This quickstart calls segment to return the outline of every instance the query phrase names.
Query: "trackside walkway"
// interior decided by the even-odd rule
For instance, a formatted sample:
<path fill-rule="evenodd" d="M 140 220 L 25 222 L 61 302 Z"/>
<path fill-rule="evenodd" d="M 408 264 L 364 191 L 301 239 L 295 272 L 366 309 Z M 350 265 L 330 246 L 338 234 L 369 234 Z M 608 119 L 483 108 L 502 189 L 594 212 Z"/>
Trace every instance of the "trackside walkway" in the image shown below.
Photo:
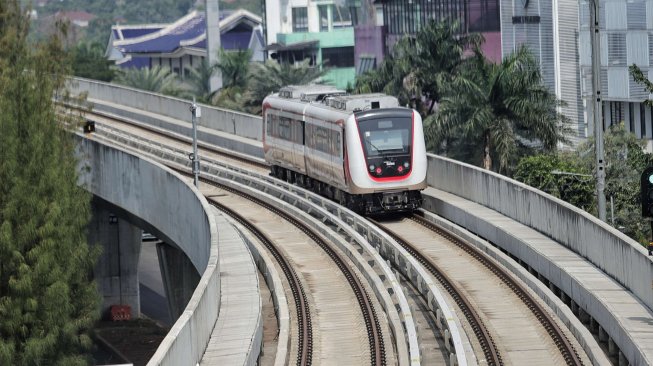
<path fill-rule="evenodd" d="M 222 214 L 212 207 L 213 213 L 219 228 L 219 266 L 221 282 L 221 304 L 218 318 L 200 365 L 255 365 L 260 352 L 262 341 L 262 309 L 257 270 L 253 259 L 244 241 Z M 201 190 L 206 194 L 205 189 L 211 189 L 206 185 L 201 186 Z"/>

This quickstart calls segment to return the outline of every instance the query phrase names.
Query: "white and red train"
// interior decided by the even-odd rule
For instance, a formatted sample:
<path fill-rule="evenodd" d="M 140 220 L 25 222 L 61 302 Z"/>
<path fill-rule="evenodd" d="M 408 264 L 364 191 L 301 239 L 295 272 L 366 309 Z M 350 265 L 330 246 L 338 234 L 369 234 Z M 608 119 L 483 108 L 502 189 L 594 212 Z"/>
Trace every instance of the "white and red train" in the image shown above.
<path fill-rule="evenodd" d="M 427 163 L 421 116 L 415 110 L 400 107 L 396 98 L 382 94 L 349 95 L 333 87 L 321 85 L 283 87 L 279 92 L 269 96 L 263 102 L 263 144 L 266 162 L 270 163 L 272 175 L 312 190 L 330 198 L 359 213 L 370 214 L 416 210 L 422 205 L 421 190 L 426 188 Z"/>

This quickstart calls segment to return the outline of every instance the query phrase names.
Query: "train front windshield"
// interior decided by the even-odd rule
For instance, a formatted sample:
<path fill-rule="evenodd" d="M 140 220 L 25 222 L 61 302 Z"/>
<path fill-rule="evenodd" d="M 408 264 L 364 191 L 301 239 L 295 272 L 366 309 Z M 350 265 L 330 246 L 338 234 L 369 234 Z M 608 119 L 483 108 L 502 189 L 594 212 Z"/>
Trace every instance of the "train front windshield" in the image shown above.
<path fill-rule="evenodd" d="M 391 118 L 386 118 L 368 119 L 359 121 L 358 126 L 360 135 L 362 139 L 366 157 L 370 158 L 382 156 L 410 154 L 412 135 L 412 117 L 393 117 Z"/>

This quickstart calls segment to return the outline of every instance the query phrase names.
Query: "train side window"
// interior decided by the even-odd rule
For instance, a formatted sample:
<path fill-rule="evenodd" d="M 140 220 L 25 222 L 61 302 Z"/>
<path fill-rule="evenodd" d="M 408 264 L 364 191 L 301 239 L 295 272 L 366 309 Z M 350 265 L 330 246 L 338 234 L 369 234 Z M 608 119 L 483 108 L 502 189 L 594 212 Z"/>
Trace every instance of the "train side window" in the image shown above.
<path fill-rule="evenodd" d="M 288 141 L 292 141 L 291 120 L 288 118 L 284 117 L 280 117 L 279 120 L 279 137 L 283 139 Z"/>
<path fill-rule="evenodd" d="M 266 133 L 268 136 L 272 136 L 272 117 L 273 115 L 269 112 L 267 112 L 266 115 Z"/>
<path fill-rule="evenodd" d="M 338 157 L 342 157 L 342 150 L 341 137 L 341 133 L 337 131 L 338 132 L 335 132 L 336 137 L 335 142 L 335 155 Z"/>

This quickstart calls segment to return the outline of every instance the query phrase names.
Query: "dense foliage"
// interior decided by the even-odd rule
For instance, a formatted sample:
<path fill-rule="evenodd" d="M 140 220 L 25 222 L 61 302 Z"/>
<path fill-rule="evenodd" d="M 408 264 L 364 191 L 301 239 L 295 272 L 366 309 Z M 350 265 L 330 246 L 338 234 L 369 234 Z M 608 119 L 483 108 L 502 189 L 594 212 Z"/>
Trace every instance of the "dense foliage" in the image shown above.
<path fill-rule="evenodd" d="M 643 85 L 646 91 L 653 95 L 653 82 L 645 77 L 641 69 L 634 64 L 629 67 L 629 71 L 635 82 Z M 653 99 L 645 99 L 644 103 L 650 106 L 653 106 Z"/>
<path fill-rule="evenodd" d="M 31 44 L 27 42 L 29 23 L 17 0 L 0 0 L 0 112 L 0 235 L 0 365 L 83 365 L 91 363 L 86 353 L 92 346 L 89 331 L 98 317 L 99 299 L 95 285 L 90 278 L 97 253 L 87 245 L 85 231 L 90 218 L 90 195 L 78 186 L 72 139 L 55 120 L 55 111 L 52 99 L 53 92 L 61 93 L 69 62 L 58 38 L 53 36 L 47 43 Z"/>
<path fill-rule="evenodd" d="M 73 51 L 73 62 L 72 66 L 74 75 L 76 76 L 103 81 L 110 81 L 114 78 L 115 74 L 113 66 L 113 62 L 108 60 L 104 55 L 104 47 L 98 43 L 79 43 Z"/>
<path fill-rule="evenodd" d="M 121 69 L 114 82 L 127 86 L 143 90 L 171 95 L 179 95 L 181 91 L 176 74 L 171 72 L 169 68 L 157 65 L 151 68 L 133 68 Z"/>
<path fill-rule="evenodd" d="M 632 238 L 646 244 L 651 237 L 650 224 L 641 218 L 640 187 L 640 175 L 644 168 L 653 164 L 653 156 L 643 150 L 642 142 L 638 140 L 634 134 L 627 132 L 622 124 L 611 127 L 604 136 L 604 146 L 606 166 L 606 184 L 605 193 L 609 204 L 607 214 L 608 222 Z M 518 164 L 514 177 L 518 180 L 549 193 L 589 212 L 596 215 L 595 167 L 594 139 L 590 138 L 586 143 L 581 144 L 575 152 L 540 155 L 523 158 Z M 612 209 L 610 202 L 613 202 L 614 211 Z M 614 222 L 611 220 L 614 213 Z"/>
<path fill-rule="evenodd" d="M 543 83 L 539 65 L 527 48 L 522 47 L 504 58 L 500 64 L 489 62 L 483 55 L 478 48 L 474 50 L 474 55 L 465 60 L 460 76 L 450 81 L 437 113 L 426 118 L 426 130 L 427 144 L 436 152 L 491 169 L 509 173 L 523 153 L 536 150 L 553 151 L 558 143 L 564 140 L 568 119 L 557 111 L 559 103 L 555 96 Z"/>
<path fill-rule="evenodd" d="M 430 21 L 413 37 L 404 37 L 395 45 L 391 54 L 385 59 L 377 70 L 373 70 L 357 78 L 355 87 L 355 91 L 360 93 L 377 92 L 383 92 L 397 97 L 402 105 L 410 104 L 424 116 L 432 113 L 435 106 L 446 93 L 449 85 L 453 80 L 457 79 L 462 69 L 465 51 L 480 45 L 483 40 L 479 34 L 459 34 L 459 22 L 440 22 Z"/>

